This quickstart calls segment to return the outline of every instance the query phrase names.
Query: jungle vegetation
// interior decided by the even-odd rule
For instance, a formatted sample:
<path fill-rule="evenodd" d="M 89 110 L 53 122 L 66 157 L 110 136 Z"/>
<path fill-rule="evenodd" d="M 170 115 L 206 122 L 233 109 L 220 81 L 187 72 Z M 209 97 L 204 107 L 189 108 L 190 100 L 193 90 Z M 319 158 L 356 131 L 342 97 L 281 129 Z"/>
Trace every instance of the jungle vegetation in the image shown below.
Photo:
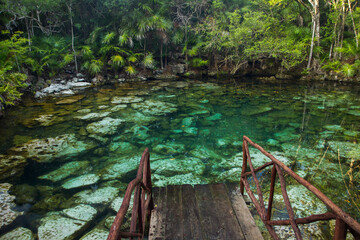
<path fill-rule="evenodd" d="M 182 62 L 186 64 L 186 71 L 190 68 L 205 69 L 212 71 L 222 71 L 234 74 L 252 64 L 276 65 L 285 70 L 297 68 L 306 73 L 325 71 L 340 72 L 349 77 L 357 76 L 360 72 L 359 48 L 360 10 L 359 2 L 354 0 L 171 0 L 35 0 L 0 0 L 0 31 L 0 95 L 2 104 L 14 104 L 20 96 L 19 89 L 26 87 L 26 76 L 30 75 L 38 77 L 49 78 L 67 71 L 75 73 L 80 71 L 92 76 L 110 73 L 115 76 L 121 73 L 132 75 L 142 71 L 166 68 L 170 62 Z"/>

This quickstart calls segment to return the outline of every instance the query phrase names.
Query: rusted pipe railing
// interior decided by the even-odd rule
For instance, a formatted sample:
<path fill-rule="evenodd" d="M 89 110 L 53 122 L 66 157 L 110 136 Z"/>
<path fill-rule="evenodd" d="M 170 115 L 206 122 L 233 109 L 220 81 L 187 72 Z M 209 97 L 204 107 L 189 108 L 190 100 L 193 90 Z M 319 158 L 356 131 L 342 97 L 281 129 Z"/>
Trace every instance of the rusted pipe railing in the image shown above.
<path fill-rule="evenodd" d="M 336 240 L 345 240 L 348 229 L 356 239 L 360 239 L 360 223 L 359 223 L 335 204 L 324 194 L 319 190 L 304 179 L 299 176 L 283 163 L 270 154 L 257 144 L 251 141 L 248 137 L 244 136 L 243 139 L 243 163 L 240 184 L 240 190 L 242 195 L 245 188 L 263 222 L 271 235 L 275 239 L 279 239 L 275 231 L 272 226 L 277 225 L 290 225 L 294 231 L 296 239 L 302 239 L 301 233 L 298 227 L 298 224 L 306 224 L 318 221 L 336 219 L 334 238 Z M 326 213 L 314 215 L 302 218 L 295 218 L 293 210 L 287 194 L 285 178 L 283 172 L 285 172 L 299 183 L 304 186 L 309 190 L 328 207 L 331 211 Z M 271 215 L 275 186 L 276 176 L 277 175 L 279 180 L 283 197 L 289 217 L 289 219 L 281 220 L 271 220 Z M 256 176 L 256 172 L 260 171 L 271 165 L 273 165 L 271 173 L 271 180 L 268 209 L 265 208 L 264 203 L 263 196 L 259 182 Z M 251 160 L 248 144 L 250 144 L 261 152 L 271 160 L 258 168 L 254 169 Z M 259 200 L 257 200 L 249 185 L 247 178 L 252 175 L 255 184 Z M 247 167 L 249 164 L 250 171 L 246 172 Z"/>
<path fill-rule="evenodd" d="M 121 206 L 111 227 L 107 240 L 116 240 L 121 239 L 121 237 L 133 239 L 134 238 L 143 239 L 145 230 L 146 222 L 153 208 L 152 191 L 151 175 L 150 166 L 150 156 L 147 147 L 141 157 L 141 158 L 136 178 L 130 182 L 128 186 Z M 128 210 L 131 196 L 135 188 L 134 199 L 131 220 L 130 232 L 122 232 L 120 231 L 125 215 Z"/>

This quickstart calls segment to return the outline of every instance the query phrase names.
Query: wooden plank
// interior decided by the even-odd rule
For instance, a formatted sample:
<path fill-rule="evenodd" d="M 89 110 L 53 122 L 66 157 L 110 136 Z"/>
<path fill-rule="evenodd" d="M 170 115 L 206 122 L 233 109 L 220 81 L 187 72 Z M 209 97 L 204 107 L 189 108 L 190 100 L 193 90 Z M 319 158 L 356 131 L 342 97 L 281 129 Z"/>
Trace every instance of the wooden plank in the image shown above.
<path fill-rule="evenodd" d="M 226 230 L 226 235 L 225 239 L 244 240 L 245 240 L 242 230 L 238 222 L 235 214 L 231 205 L 231 202 L 228 196 L 227 191 L 227 190 L 224 184 L 211 184 L 210 187 L 213 197 L 214 201 L 220 221 L 223 224 L 225 224 Z"/>
<path fill-rule="evenodd" d="M 149 240 L 164 240 L 165 238 L 165 224 L 166 202 L 166 189 L 167 188 L 164 187 L 160 188 L 153 188 L 153 190 L 154 210 L 152 210 L 150 223 L 149 232 Z"/>
<path fill-rule="evenodd" d="M 200 216 L 199 212 L 195 195 L 195 191 L 193 187 L 190 185 L 182 185 L 181 188 L 182 201 L 183 211 L 183 224 L 184 230 L 183 235 L 183 239 L 200 240 L 204 239 L 202 235 L 200 220 Z"/>
<path fill-rule="evenodd" d="M 236 215 L 238 221 L 242 229 L 244 235 L 247 240 L 259 240 L 263 239 L 263 237 L 258 227 L 256 226 L 255 221 L 252 216 L 240 192 L 240 188 L 239 188 L 238 184 L 227 184 L 227 186 L 229 197 L 231 201 L 233 209 Z"/>
<path fill-rule="evenodd" d="M 181 190 L 181 186 L 176 186 L 170 185 L 166 187 L 166 207 L 167 205 L 166 214 L 165 237 L 165 239 L 170 240 L 182 240 L 183 238 L 183 220 L 182 207 Z"/>
<path fill-rule="evenodd" d="M 216 240 L 225 239 L 225 227 L 220 225 L 219 219 L 217 217 L 216 209 L 214 208 L 214 204 L 209 186 L 207 185 L 194 185 L 196 200 L 197 200 L 200 217 L 201 228 L 202 228 L 204 238 L 210 240 Z"/>

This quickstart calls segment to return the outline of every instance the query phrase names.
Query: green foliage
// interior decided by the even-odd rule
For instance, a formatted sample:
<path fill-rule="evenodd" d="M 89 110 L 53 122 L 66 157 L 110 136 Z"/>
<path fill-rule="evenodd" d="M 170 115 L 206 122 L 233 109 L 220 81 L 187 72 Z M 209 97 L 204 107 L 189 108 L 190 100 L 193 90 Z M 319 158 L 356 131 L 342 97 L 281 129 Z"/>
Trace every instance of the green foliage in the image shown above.
<path fill-rule="evenodd" d="M 353 77 L 355 75 L 356 71 L 356 70 L 353 65 L 349 64 L 344 64 L 341 69 L 344 74 L 348 77 Z"/>
<path fill-rule="evenodd" d="M 10 36 L 9 32 L 3 30 L 2 35 L 8 35 L 7 39 L 0 41 L 0 99 L 1 105 L 13 105 L 21 96 L 20 89 L 25 87 L 28 85 L 24 81 L 28 78 L 25 74 L 18 72 L 21 70 L 23 63 L 27 62 L 28 59 L 25 56 L 27 52 L 27 39 L 21 37 L 22 32 L 16 32 Z"/>
<path fill-rule="evenodd" d="M 191 60 L 191 66 L 196 68 L 200 68 L 204 66 L 207 66 L 208 64 L 208 60 L 204 60 L 200 58 L 195 58 Z"/>
<path fill-rule="evenodd" d="M 149 54 L 145 55 L 145 56 L 142 62 L 143 66 L 147 68 L 153 69 L 154 67 L 155 62 L 152 54 Z"/>
<path fill-rule="evenodd" d="M 132 66 L 128 66 L 125 68 L 125 72 L 129 74 L 129 75 L 133 75 L 137 73 L 136 69 Z"/>
<path fill-rule="evenodd" d="M 52 36 L 46 37 L 35 37 L 33 40 L 32 52 L 31 50 L 30 55 L 34 61 L 31 62 L 32 71 L 36 72 L 39 76 L 46 72 L 51 76 L 52 76 L 62 71 L 63 67 L 72 62 L 74 58 L 73 59 L 73 54 L 69 52 L 71 44 L 69 39 L 66 39 L 60 36 Z"/>
<path fill-rule="evenodd" d="M 338 71 L 341 67 L 342 64 L 341 64 L 339 60 L 334 60 L 336 61 L 329 61 L 321 67 L 325 70 L 328 71 L 334 70 L 332 71 Z"/>
<path fill-rule="evenodd" d="M 97 60 L 93 59 L 95 60 L 87 61 L 84 65 L 84 66 L 90 73 L 90 74 L 94 76 L 98 74 L 102 71 L 103 63 L 101 60 Z"/>

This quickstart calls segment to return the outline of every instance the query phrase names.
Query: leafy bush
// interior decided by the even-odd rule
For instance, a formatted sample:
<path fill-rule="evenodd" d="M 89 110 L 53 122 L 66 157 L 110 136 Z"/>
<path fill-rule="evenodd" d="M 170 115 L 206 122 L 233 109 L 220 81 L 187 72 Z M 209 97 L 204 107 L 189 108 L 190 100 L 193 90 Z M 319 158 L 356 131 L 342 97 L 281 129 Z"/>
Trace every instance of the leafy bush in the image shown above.
<path fill-rule="evenodd" d="M 26 55 L 28 47 L 27 46 L 27 39 L 21 37 L 22 32 L 15 32 L 11 37 L 0 42 L 0 101 L 1 105 L 14 105 L 21 97 L 20 89 L 28 85 L 24 82 L 27 78 L 26 74 L 20 73 L 23 63 L 28 62 Z M 2 34 L 9 35 L 9 31 L 3 31 Z"/>

